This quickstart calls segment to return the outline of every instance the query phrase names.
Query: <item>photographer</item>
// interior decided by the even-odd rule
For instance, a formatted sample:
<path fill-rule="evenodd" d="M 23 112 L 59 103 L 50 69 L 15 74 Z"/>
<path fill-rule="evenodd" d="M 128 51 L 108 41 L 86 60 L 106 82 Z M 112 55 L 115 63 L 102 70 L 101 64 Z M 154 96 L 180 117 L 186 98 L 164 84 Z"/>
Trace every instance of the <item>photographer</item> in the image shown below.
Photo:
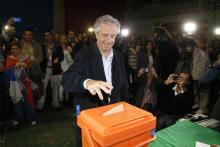
<path fill-rule="evenodd" d="M 153 68 L 157 69 L 157 59 L 155 51 L 153 42 L 150 40 L 148 40 L 144 45 L 144 49 L 141 51 L 140 52 L 137 57 L 137 68 L 138 76 L 139 76 L 144 73 L 144 71 L 147 67 L 151 66 L 149 67 L 155 67 Z"/>
<path fill-rule="evenodd" d="M 186 71 L 190 73 L 191 73 L 192 67 L 192 61 L 193 49 L 195 48 L 195 44 L 193 38 L 190 37 L 192 36 L 187 37 L 189 36 L 184 36 L 181 34 L 179 34 L 176 38 L 175 42 L 179 52 L 179 60 L 177 66 L 175 70 L 175 73 L 177 73 L 181 71 Z"/>
<path fill-rule="evenodd" d="M 14 26 L 15 20 L 14 16 L 13 18 L 12 16 L 11 19 L 10 17 L 2 30 L 2 35 L 4 42 L 4 54 L 5 58 L 9 55 L 10 51 L 10 42 L 14 41 L 15 39 L 16 41 L 19 40 L 15 37 L 16 31 Z"/>
<path fill-rule="evenodd" d="M 179 55 L 177 47 L 173 38 L 171 34 L 164 25 L 160 21 L 160 23 L 155 25 L 154 36 L 154 38 L 155 46 L 158 58 L 158 73 L 162 79 L 164 79 L 171 73 L 173 73 L 176 67 L 178 61 Z"/>
<path fill-rule="evenodd" d="M 159 81 L 157 75 L 157 74 L 154 68 L 153 67 L 149 67 L 144 71 L 146 72 L 141 75 L 142 82 L 141 80 L 140 86 L 137 92 L 136 97 L 136 106 L 141 108 L 152 113 L 155 113 L 156 109 L 157 101 L 157 92 L 156 87 Z"/>
<path fill-rule="evenodd" d="M 157 114 L 158 122 L 158 127 L 161 128 L 165 127 L 174 123 L 175 123 L 175 121 L 191 111 L 191 107 L 193 104 L 193 87 L 191 83 L 190 76 L 188 73 L 181 72 L 179 75 L 171 74 L 169 76 L 163 83 L 159 84 L 158 88 L 158 110 Z"/>

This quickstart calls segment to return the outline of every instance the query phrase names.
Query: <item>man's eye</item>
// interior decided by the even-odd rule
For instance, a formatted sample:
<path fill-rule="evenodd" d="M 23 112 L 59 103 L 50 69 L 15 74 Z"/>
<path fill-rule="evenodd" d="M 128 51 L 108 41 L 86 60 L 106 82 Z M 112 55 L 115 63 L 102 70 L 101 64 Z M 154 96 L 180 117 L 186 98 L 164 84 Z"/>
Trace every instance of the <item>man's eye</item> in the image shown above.
<path fill-rule="evenodd" d="M 108 34 L 103 34 L 104 37 L 108 37 Z"/>
<path fill-rule="evenodd" d="M 111 38 L 115 38 L 117 36 L 115 35 L 111 35 Z"/>

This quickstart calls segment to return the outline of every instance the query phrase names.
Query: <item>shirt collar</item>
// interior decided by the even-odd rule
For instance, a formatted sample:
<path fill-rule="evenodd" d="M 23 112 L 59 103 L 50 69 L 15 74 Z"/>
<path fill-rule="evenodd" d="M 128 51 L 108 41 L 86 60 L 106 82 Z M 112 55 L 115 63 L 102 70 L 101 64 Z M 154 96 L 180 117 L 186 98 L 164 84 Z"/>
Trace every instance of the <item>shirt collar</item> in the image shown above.
<path fill-rule="evenodd" d="M 171 89 L 175 91 L 174 92 L 175 96 L 178 95 L 177 90 L 176 92 L 177 88 L 177 84 Z M 184 90 L 181 90 L 180 93 L 184 93 L 185 92 L 185 88 Z"/>
<path fill-rule="evenodd" d="M 101 57 L 106 60 L 111 60 L 113 57 L 113 49 L 111 49 L 109 54 L 107 58 L 108 59 L 104 58 L 104 56 Z M 101 52 L 99 48 L 100 54 Z M 102 54 L 101 53 L 101 55 L 102 55 Z"/>
<path fill-rule="evenodd" d="M 111 49 L 109 56 L 106 58 L 110 59 L 113 58 L 113 49 Z"/>

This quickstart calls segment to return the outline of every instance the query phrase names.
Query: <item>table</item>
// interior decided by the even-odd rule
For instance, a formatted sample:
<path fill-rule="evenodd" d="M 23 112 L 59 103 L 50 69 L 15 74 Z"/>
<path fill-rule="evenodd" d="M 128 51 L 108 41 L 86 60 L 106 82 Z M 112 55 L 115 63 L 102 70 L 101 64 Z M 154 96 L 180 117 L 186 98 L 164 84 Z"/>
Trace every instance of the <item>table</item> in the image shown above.
<path fill-rule="evenodd" d="M 159 131 L 156 133 L 157 137 L 155 141 L 149 144 L 149 147 L 195 147 L 196 140 L 197 141 L 202 142 L 208 144 L 220 144 L 220 133 L 216 131 L 212 130 L 208 128 L 203 127 L 199 125 L 189 121 L 180 121 L 182 122 L 177 122 L 177 123 L 169 127 Z"/>

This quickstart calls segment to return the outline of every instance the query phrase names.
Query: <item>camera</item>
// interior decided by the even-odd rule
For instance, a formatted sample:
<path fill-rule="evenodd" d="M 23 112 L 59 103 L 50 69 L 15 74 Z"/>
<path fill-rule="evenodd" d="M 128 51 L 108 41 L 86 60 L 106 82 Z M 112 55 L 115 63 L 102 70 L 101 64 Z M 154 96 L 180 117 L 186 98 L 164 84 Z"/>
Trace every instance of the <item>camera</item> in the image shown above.
<path fill-rule="evenodd" d="M 7 22 L 3 28 L 2 29 L 2 35 L 5 41 L 8 41 L 15 37 L 15 33 L 16 33 L 14 25 L 14 23 L 19 22 L 21 22 L 21 18 L 16 18 L 12 17 L 10 18 L 9 18 Z"/>
<path fill-rule="evenodd" d="M 13 17 L 14 24 L 15 23 L 23 21 L 20 19 L 22 18 L 17 17 Z"/>
<path fill-rule="evenodd" d="M 154 33 L 156 33 L 155 40 L 157 42 L 164 42 L 168 41 L 168 38 L 164 29 L 165 25 L 165 24 L 160 21 L 156 23 L 155 22 L 155 26 Z"/>
<path fill-rule="evenodd" d="M 150 70 L 147 68 L 145 68 L 144 71 L 147 72 Z"/>
<path fill-rule="evenodd" d="M 166 32 L 163 31 L 165 30 L 161 28 L 166 26 L 165 25 L 165 24 L 160 21 L 156 23 L 155 22 L 155 27 L 154 32 L 158 34 L 162 34 Z"/>
<path fill-rule="evenodd" d="M 148 73 L 146 72 L 152 72 L 153 71 L 152 67 L 147 67 L 149 68 L 145 68 L 144 71 L 144 72 Z"/>
<path fill-rule="evenodd" d="M 179 75 L 173 75 L 172 77 L 173 81 L 176 81 L 180 78 Z"/>

